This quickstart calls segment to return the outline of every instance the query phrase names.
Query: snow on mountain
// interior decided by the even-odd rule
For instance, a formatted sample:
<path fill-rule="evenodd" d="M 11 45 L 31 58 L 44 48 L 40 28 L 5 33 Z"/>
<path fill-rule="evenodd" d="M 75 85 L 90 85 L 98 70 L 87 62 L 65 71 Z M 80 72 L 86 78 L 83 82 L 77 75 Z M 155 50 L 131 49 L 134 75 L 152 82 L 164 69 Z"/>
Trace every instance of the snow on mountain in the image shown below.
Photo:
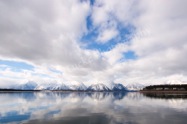
<path fill-rule="evenodd" d="M 90 91 L 111 91 L 106 85 L 102 84 L 92 84 L 94 85 L 89 86 L 87 90 Z"/>
<path fill-rule="evenodd" d="M 87 88 L 83 83 L 79 83 L 77 82 L 73 84 L 68 86 L 68 89 L 71 90 L 86 90 Z"/>
<path fill-rule="evenodd" d="M 143 89 L 145 86 L 141 84 L 137 83 L 134 83 L 126 85 L 126 88 L 129 90 L 133 91 L 137 91 Z"/>
<path fill-rule="evenodd" d="M 48 83 L 40 85 L 37 87 L 37 90 L 68 90 L 69 89 L 65 84 L 61 83 Z"/>
<path fill-rule="evenodd" d="M 32 81 L 28 81 L 27 83 L 18 85 L 19 86 L 14 87 L 14 89 L 27 90 L 36 90 L 36 89 L 38 85 L 37 83 Z"/>
<path fill-rule="evenodd" d="M 124 86 L 121 84 L 113 84 L 111 87 L 111 89 L 109 88 L 105 85 L 100 83 L 96 84 L 94 84 L 88 87 L 88 88 L 82 83 L 76 82 L 76 83 L 74 82 L 70 85 L 66 85 L 62 83 L 54 82 L 40 82 L 40 83 L 32 81 L 28 81 L 28 82 L 13 87 L 12 89 L 29 90 L 70 90 L 83 91 L 87 91 L 85 90 L 90 91 L 125 91 L 132 90 L 130 91 L 134 90 L 133 91 L 139 90 L 144 88 L 144 86 L 140 84 L 129 84 L 125 86 Z"/>
<path fill-rule="evenodd" d="M 71 85 L 66 85 L 62 83 L 54 82 L 43 82 L 41 83 L 40 81 L 40 83 L 32 81 L 29 81 L 23 84 L 18 85 L 11 88 L 12 89 L 27 90 L 85 90 L 88 88 L 82 83 L 74 83 Z"/>
<path fill-rule="evenodd" d="M 178 80 L 169 80 L 164 84 L 184 84 L 182 81 Z"/>
<path fill-rule="evenodd" d="M 128 91 L 128 89 L 124 86 L 121 84 L 113 84 L 111 88 L 112 91 Z"/>
<path fill-rule="evenodd" d="M 37 82 L 31 81 L 29 81 L 23 84 L 18 85 L 11 88 L 11 89 L 26 90 L 68 90 L 69 88 L 65 85 L 61 83 L 53 82 L 46 82 L 41 84 Z"/>

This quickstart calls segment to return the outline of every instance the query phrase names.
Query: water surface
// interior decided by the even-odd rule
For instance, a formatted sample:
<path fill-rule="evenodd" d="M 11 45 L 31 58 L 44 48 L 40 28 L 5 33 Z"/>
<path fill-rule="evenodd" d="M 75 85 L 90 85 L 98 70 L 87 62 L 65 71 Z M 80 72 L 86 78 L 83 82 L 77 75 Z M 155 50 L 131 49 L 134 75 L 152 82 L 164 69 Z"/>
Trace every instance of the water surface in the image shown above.
<path fill-rule="evenodd" d="M 129 92 L 131 93 L 121 92 L 106 93 L 98 92 L 93 93 L 79 92 L 12 92 L 14 93 L 6 92 L 1 92 L 0 95 L 1 104 L 0 105 L 0 123 L 8 123 L 15 124 L 19 123 L 28 124 L 38 123 L 67 124 L 185 124 L 187 121 L 187 101 L 186 97 L 171 97 L 167 98 L 163 97 L 155 97 L 155 95 L 144 95 L 137 92 Z"/>

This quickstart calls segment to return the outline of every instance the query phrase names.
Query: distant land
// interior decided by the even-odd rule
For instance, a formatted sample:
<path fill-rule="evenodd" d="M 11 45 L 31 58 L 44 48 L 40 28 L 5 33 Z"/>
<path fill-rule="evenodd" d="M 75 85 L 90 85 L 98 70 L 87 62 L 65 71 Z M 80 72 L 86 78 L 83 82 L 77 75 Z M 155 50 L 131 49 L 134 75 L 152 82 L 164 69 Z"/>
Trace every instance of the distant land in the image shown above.
<path fill-rule="evenodd" d="M 140 92 L 159 92 L 162 93 L 160 92 L 170 93 L 183 92 L 187 92 L 187 84 L 164 84 L 162 85 L 153 85 L 144 87 L 141 91 L 140 89 Z"/>
<path fill-rule="evenodd" d="M 187 84 L 166 84 L 162 85 L 154 85 L 148 86 L 144 88 L 141 90 L 140 91 L 142 94 L 146 96 L 151 98 L 166 99 L 187 99 Z"/>

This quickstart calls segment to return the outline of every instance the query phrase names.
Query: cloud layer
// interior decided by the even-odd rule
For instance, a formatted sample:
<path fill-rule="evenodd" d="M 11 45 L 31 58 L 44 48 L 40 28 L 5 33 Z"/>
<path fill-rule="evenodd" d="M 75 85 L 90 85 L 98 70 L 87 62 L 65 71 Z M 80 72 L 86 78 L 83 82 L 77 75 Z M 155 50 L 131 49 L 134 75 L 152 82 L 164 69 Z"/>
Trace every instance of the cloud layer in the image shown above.
<path fill-rule="evenodd" d="M 24 2 L 25 1 L 13 1 L 5 0 L 0 2 L 0 57 L 1 61 L 9 60 L 15 62 L 23 62 L 33 66 L 33 70 L 27 70 L 23 69 L 16 71 L 11 67 L 5 64 L 0 64 L 0 78 L 1 82 L 19 82 L 27 80 L 55 80 L 66 83 L 75 82 L 82 82 L 88 85 L 95 83 L 102 83 L 109 84 L 113 82 L 126 84 L 135 82 L 144 84 L 157 83 L 162 83 L 168 80 L 176 80 L 187 81 L 187 61 L 186 57 L 187 53 L 187 27 L 186 0 L 179 1 L 175 0 L 157 1 L 149 0 L 151 1 L 142 0 L 138 2 L 133 0 L 128 1 L 120 0 L 95 0 L 93 4 L 89 1 L 82 1 L 76 0 L 64 1 L 56 0 L 52 1 L 48 0 L 36 0 Z M 89 47 L 94 47 L 94 44 L 106 47 L 105 51 L 100 51 L 101 47 L 95 47 L 95 49 L 89 49 Z M 87 42 L 83 42 L 82 38 L 89 34 L 93 37 L 87 37 Z M 130 50 L 134 54 L 129 58 L 126 57 Z"/>

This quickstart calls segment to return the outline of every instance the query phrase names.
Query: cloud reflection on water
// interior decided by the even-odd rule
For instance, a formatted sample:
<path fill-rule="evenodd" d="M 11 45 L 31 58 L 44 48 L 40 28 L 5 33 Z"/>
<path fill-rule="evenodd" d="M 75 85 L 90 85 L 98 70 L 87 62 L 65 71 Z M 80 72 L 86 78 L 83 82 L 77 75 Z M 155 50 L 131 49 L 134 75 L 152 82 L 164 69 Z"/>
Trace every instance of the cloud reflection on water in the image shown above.
<path fill-rule="evenodd" d="M 151 123 L 154 124 L 161 123 L 159 124 L 172 123 L 176 123 L 181 124 L 186 122 L 187 108 L 186 99 L 158 99 L 147 97 L 137 92 L 133 93 L 119 92 L 83 92 L 17 92 L 13 93 L 0 93 L 1 104 L 0 105 L 0 123 L 38 123 L 46 123 L 83 124 L 87 123 L 90 124 L 120 124 L 124 123 L 129 124 L 147 124 Z"/>

